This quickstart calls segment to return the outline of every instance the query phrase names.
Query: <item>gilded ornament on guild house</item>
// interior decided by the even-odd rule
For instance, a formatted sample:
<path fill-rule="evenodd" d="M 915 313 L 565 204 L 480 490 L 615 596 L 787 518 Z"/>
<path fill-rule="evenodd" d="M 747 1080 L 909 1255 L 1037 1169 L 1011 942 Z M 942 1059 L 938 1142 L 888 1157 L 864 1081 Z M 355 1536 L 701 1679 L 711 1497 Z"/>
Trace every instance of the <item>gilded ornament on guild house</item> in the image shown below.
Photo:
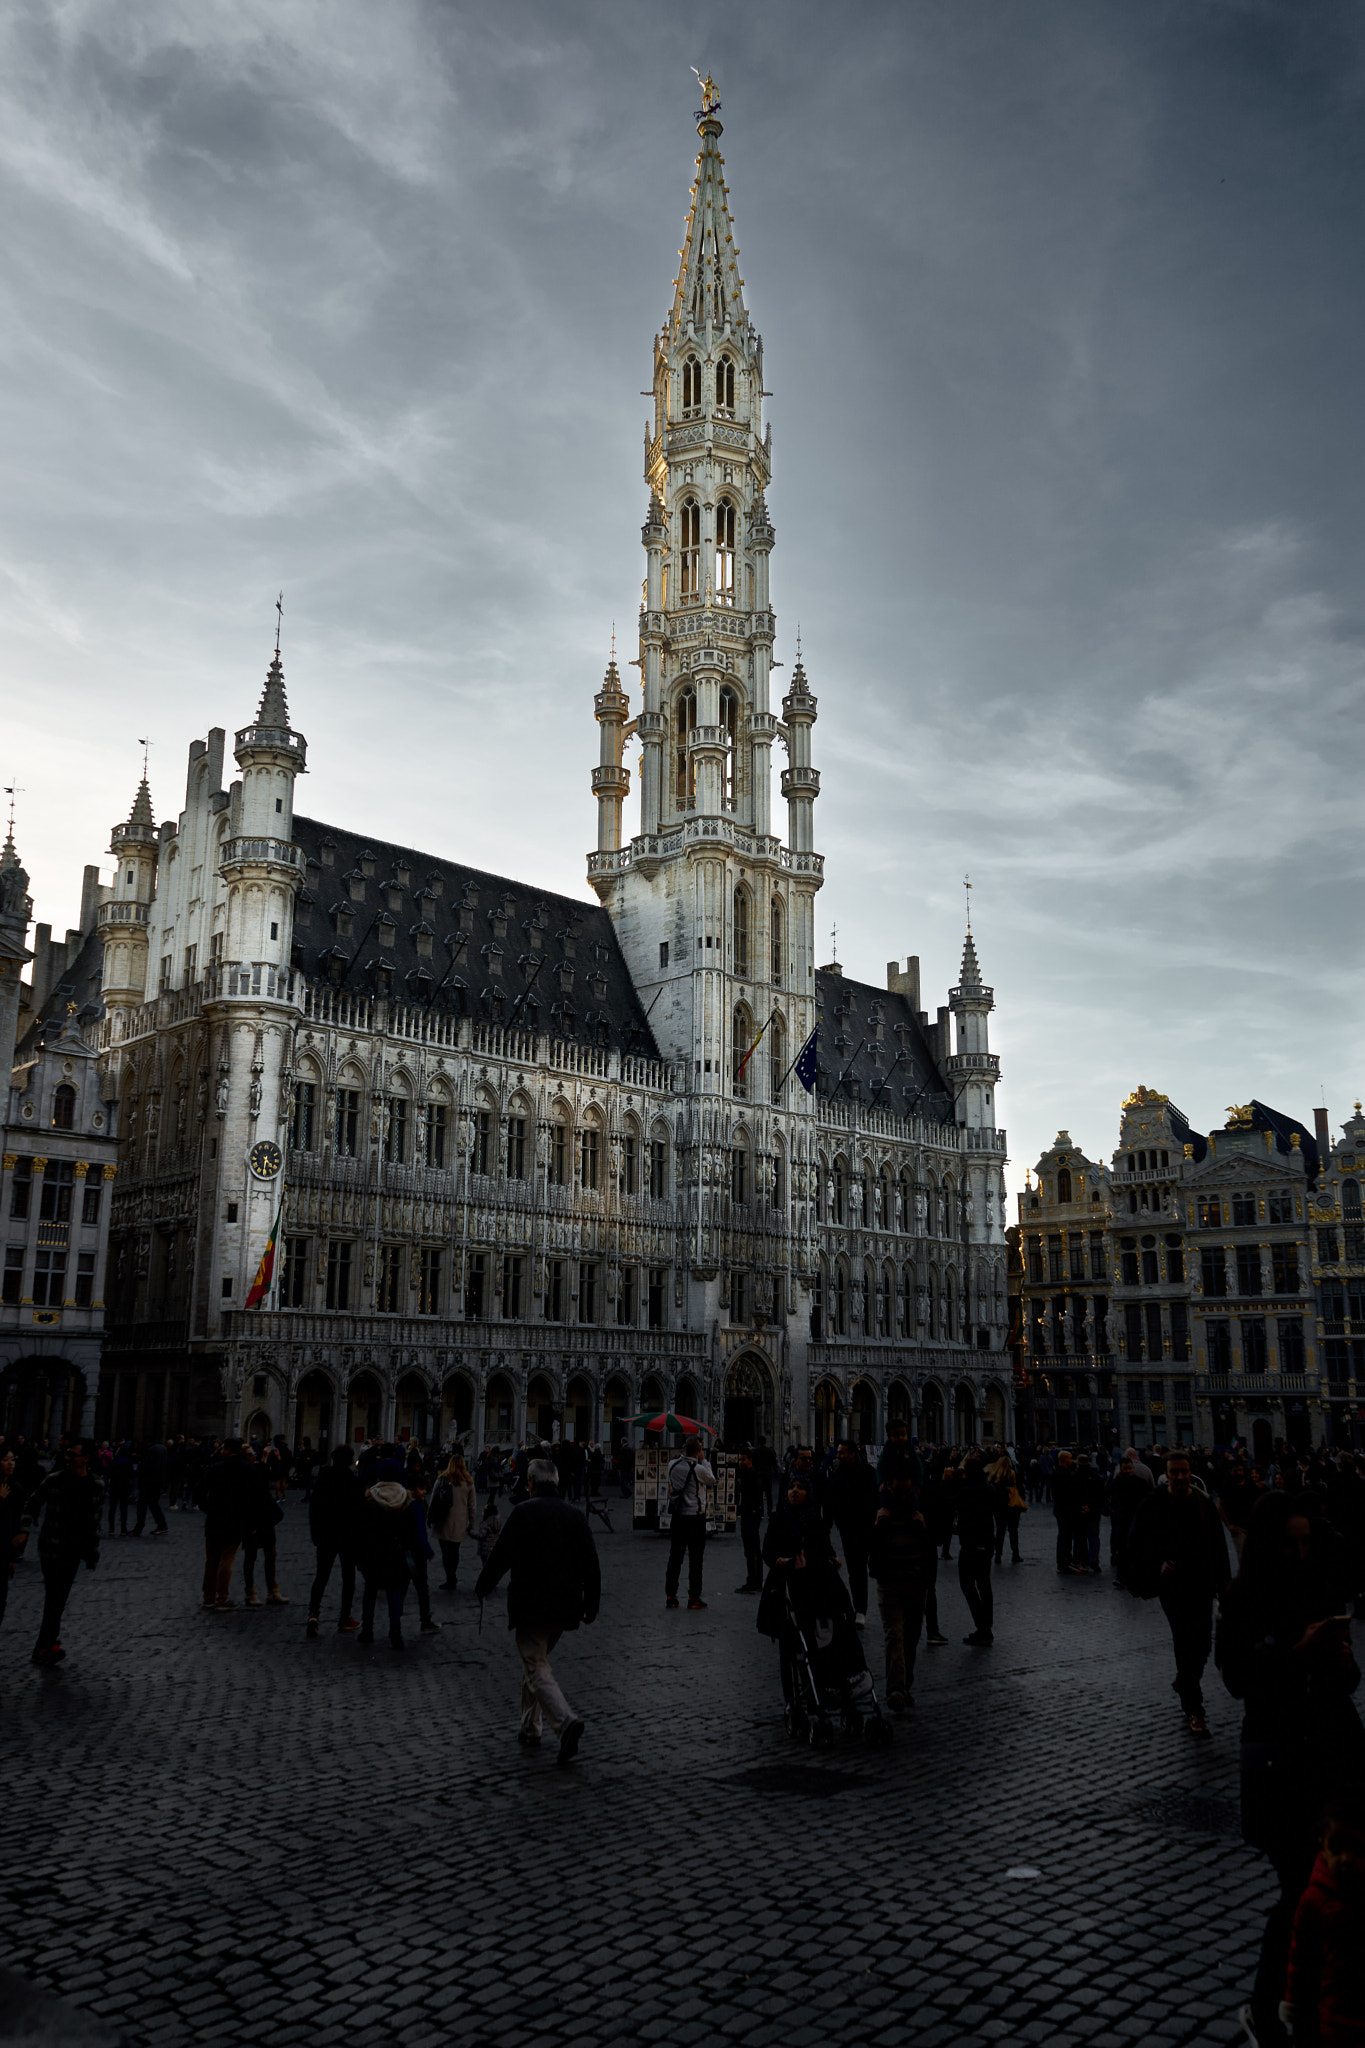
<path fill-rule="evenodd" d="M 1139 1087 L 1122 1102 L 1121 1108 L 1126 1110 L 1131 1107 L 1146 1105 L 1168 1105 L 1169 1097 L 1140 1084 Z"/>
<path fill-rule="evenodd" d="M 1252 1105 L 1229 1105 L 1227 1112 L 1228 1118 L 1227 1129 L 1239 1129 L 1252 1128 L 1254 1124 L 1254 1110 Z"/>

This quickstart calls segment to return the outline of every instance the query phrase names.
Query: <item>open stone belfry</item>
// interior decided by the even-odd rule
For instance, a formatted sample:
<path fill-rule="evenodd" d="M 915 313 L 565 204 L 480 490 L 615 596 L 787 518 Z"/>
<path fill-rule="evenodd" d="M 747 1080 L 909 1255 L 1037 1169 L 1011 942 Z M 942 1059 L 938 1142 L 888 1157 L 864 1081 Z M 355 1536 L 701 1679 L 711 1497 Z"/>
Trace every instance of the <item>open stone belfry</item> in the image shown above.
<path fill-rule="evenodd" d="M 295 812 L 306 741 L 291 726 L 278 644 L 255 719 L 235 734 L 236 779 L 224 788 L 225 732 L 192 744 L 183 811 L 157 829 L 146 785 L 113 836 L 114 880 L 91 888 L 88 927 L 70 936 L 63 988 L 103 968 L 102 1013 L 89 1022 L 118 1139 L 99 1429 L 306 1435 L 315 1447 L 373 1432 L 504 1442 L 533 1430 L 608 1438 L 638 1408 L 671 1405 L 739 1438 L 879 1440 L 898 1416 L 932 1439 L 1003 1440 L 1012 1424 L 1006 1339 L 1005 1136 L 995 1123 L 998 1064 L 987 1035 L 993 1001 L 968 930 L 957 982 L 933 1018 L 921 1007 L 919 961 L 892 962 L 882 989 L 816 963 L 815 696 L 799 654 L 775 705 L 771 429 L 763 424 L 763 347 L 745 305 L 714 96 L 708 95 L 674 300 L 655 344 L 636 705 L 613 657 L 598 695 L 597 842 L 587 861 L 597 907 Z M 261 1304 L 246 1304 L 272 1230 L 279 1230 L 276 1276 Z M 785 842 L 772 821 L 773 747 L 784 748 Z M 639 744 L 639 832 L 627 838 L 629 744 Z M 815 1054 L 791 1070 L 818 1025 Z"/>

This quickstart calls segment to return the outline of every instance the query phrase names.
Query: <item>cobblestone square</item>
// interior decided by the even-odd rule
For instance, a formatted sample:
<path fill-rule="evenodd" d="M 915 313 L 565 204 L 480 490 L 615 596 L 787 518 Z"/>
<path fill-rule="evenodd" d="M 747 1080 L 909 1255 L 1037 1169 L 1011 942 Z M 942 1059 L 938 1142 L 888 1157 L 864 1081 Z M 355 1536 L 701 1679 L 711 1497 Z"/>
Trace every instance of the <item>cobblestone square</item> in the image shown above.
<path fill-rule="evenodd" d="M 411 1601 L 406 1654 L 335 1636 L 336 1581 L 316 1644 L 303 1631 L 311 1558 L 304 1510 L 293 1495 L 279 1537 L 288 1609 L 201 1613 L 202 1519 L 173 1513 L 168 1540 L 107 1540 L 97 1574 L 79 1577 L 64 1627 L 69 1662 L 55 1674 L 28 1666 L 41 1586 L 31 1563 L 14 1580 L 0 1660 L 6 1735 L 9 1965 L 132 2043 L 419 2044 L 509 2048 L 545 2038 L 626 2048 L 658 2043 L 1056 2044 L 1232 2043 L 1271 1886 L 1237 1832 L 1237 1708 L 1210 1674 L 1211 1743 L 1191 1743 L 1170 1690 L 1171 1662 L 1161 1614 L 1098 1579 L 1059 1580 L 1051 1567 L 1052 1518 L 1035 1508 L 1025 1522 L 1025 1563 L 996 1568 L 996 1647 L 972 1651 L 954 1564 L 939 1567 L 940 1614 L 950 1647 L 920 1652 L 915 1709 L 886 1754 L 847 1744 L 818 1757 L 784 1735 L 775 1648 L 756 1633 L 737 1540 L 713 1540 L 707 1555 L 707 1613 L 663 1609 L 664 1544 L 623 1527 L 598 1537 L 605 1578 L 600 1622 L 559 1645 L 555 1670 L 588 1731 L 573 1769 L 516 1746 L 519 1669 L 499 1599 L 480 1622 L 470 1588 L 433 1598 L 444 1632 L 421 1639 Z M 880 1673 L 876 1613 L 868 1626 L 869 1662 Z"/>

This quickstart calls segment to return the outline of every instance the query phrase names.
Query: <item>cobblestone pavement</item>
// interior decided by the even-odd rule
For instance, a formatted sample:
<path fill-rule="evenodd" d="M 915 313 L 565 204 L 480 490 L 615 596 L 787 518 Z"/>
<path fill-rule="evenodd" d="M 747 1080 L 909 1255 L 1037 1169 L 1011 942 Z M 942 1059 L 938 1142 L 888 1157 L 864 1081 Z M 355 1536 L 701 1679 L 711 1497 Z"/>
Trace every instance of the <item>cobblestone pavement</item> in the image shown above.
<path fill-rule="evenodd" d="M 996 1648 L 971 1651 L 955 1565 L 940 1569 L 940 1610 L 952 1647 L 920 1654 L 916 1710 L 887 1754 L 845 1744 L 825 1758 L 793 1746 L 783 1733 L 774 1648 L 757 1635 L 735 1540 L 710 1545 L 705 1615 L 663 1609 L 664 1545 L 651 1535 L 600 1534 L 605 1589 L 600 1623 L 560 1644 L 555 1670 L 589 1730 L 571 1771 L 515 1745 L 518 1667 L 499 1601 L 482 1626 L 470 1592 L 434 1597 L 445 1631 L 395 1653 L 334 1636 L 336 1582 L 319 1643 L 305 1642 L 306 1515 L 292 1497 L 281 1535 L 281 1581 L 294 1606 L 214 1616 L 198 1611 L 202 1521 L 173 1513 L 168 1540 L 110 1540 L 97 1574 L 79 1576 L 63 1630 L 70 1660 L 53 1674 L 28 1666 L 40 1588 L 33 1564 L 18 1573 L 0 1646 L 5 1741 L 6 1927 L 11 1967 L 141 2043 L 424 2044 L 504 2048 L 546 2039 L 587 2044 L 953 2044 L 1232 2043 L 1270 1891 L 1264 1866 L 1236 1834 L 1236 1709 L 1213 1676 L 1210 1743 L 1192 1742 L 1175 1708 L 1162 1615 L 1096 1579 L 1059 1580 L 1050 1566 L 1051 1521 L 1035 1509 L 1024 1529 L 1038 1559 L 996 1569 Z M 868 1658 L 881 1658 L 874 1614 Z"/>

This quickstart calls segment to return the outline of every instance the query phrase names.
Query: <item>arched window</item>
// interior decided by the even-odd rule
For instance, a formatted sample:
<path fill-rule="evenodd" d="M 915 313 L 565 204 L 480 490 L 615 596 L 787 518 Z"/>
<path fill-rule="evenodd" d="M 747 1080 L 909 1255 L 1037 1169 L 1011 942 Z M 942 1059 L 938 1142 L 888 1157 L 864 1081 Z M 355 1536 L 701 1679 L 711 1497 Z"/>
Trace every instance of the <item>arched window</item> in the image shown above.
<path fill-rule="evenodd" d="M 775 1018 L 769 1028 L 768 1037 L 770 1077 L 769 1098 L 774 1103 L 780 1103 L 783 1098 L 783 1085 L 787 1063 L 785 1029 L 781 1018 Z"/>
<path fill-rule="evenodd" d="M 689 736 L 696 730 L 697 718 L 696 696 L 690 687 L 683 690 L 677 701 L 675 712 L 675 794 L 677 809 L 691 808 L 694 801 L 694 769 L 689 749 Z"/>
<path fill-rule="evenodd" d="M 944 1290 L 944 1335 L 949 1341 L 953 1340 L 955 1333 L 955 1284 L 952 1272 L 945 1277 Z"/>
<path fill-rule="evenodd" d="M 749 973 L 749 898 L 747 889 L 740 885 L 734 890 L 733 909 L 733 971 L 738 976 L 747 978 Z"/>
<path fill-rule="evenodd" d="M 737 1005 L 733 1014 L 732 1025 L 732 1092 L 738 1097 L 747 1097 L 749 1090 L 750 1071 L 740 1072 L 753 1037 L 749 1012 L 744 1005 Z"/>
<path fill-rule="evenodd" d="M 902 1272 L 899 1301 L 899 1335 L 903 1338 L 911 1338 L 915 1334 L 914 1311 L 914 1286 L 913 1269 L 907 1265 Z"/>
<path fill-rule="evenodd" d="M 733 360 L 723 356 L 717 363 L 716 374 L 716 406 L 718 410 L 732 416 L 735 403 L 735 366 Z"/>
<path fill-rule="evenodd" d="M 845 1218 L 845 1170 L 842 1160 L 835 1160 L 831 1180 L 831 1221 L 839 1225 L 843 1225 Z"/>
<path fill-rule="evenodd" d="M 838 1261 L 835 1266 L 834 1277 L 834 1324 L 836 1333 L 842 1337 L 847 1331 L 847 1280 L 843 1261 Z"/>
<path fill-rule="evenodd" d="M 684 415 L 700 410 L 702 405 L 702 365 L 695 356 L 689 356 L 684 362 L 682 376 L 682 402 Z"/>
<path fill-rule="evenodd" d="M 1057 1184 L 1057 1201 L 1062 1204 L 1069 1204 L 1072 1199 L 1072 1179 L 1069 1169 L 1063 1168 L 1058 1171 Z"/>
<path fill-rule="evenodd" d="M 735 571 L 737 520 L 736 508 L 731 501 L 722 498 L 716 506 L 716 547 L 715 590 L 716 602 L 732 606 L 735 601 Z"/>
<path fill-rule="evenodd" d="M 680 545 L 681 593 L 684 598 L 698 596 L 700 591 L 701 539 L 701 510 L 698 501 L 689 497 L 682 505 L 680 517 Z"/>
<path fill-rule="evenodd" d="M 773 897 L 771 907 L 771 978 L 775 986 L 781 986 L 783 981 L 783 963 L 784 943 L 783 906 L 780 898 Z"/>
<path fill-rule="evenodd" d="M 58 1086 L 54 1092 L 52 1115 L 52 1126 L 58 1129 L 69 1130 L 74 1127 L 74 1119 L 76 1092 L 73 1086 L 64 1083 Z"/>
<path fill-rule="evenodd" d="M 737 775 L 738 701 L 734 691 L 726 687 L 719 692 L 719 714 L 721 728 L 727 739 L 727 752 L 722 769 L 722 802 L 726 808 L 734 809 L 736 797 Z"/>

